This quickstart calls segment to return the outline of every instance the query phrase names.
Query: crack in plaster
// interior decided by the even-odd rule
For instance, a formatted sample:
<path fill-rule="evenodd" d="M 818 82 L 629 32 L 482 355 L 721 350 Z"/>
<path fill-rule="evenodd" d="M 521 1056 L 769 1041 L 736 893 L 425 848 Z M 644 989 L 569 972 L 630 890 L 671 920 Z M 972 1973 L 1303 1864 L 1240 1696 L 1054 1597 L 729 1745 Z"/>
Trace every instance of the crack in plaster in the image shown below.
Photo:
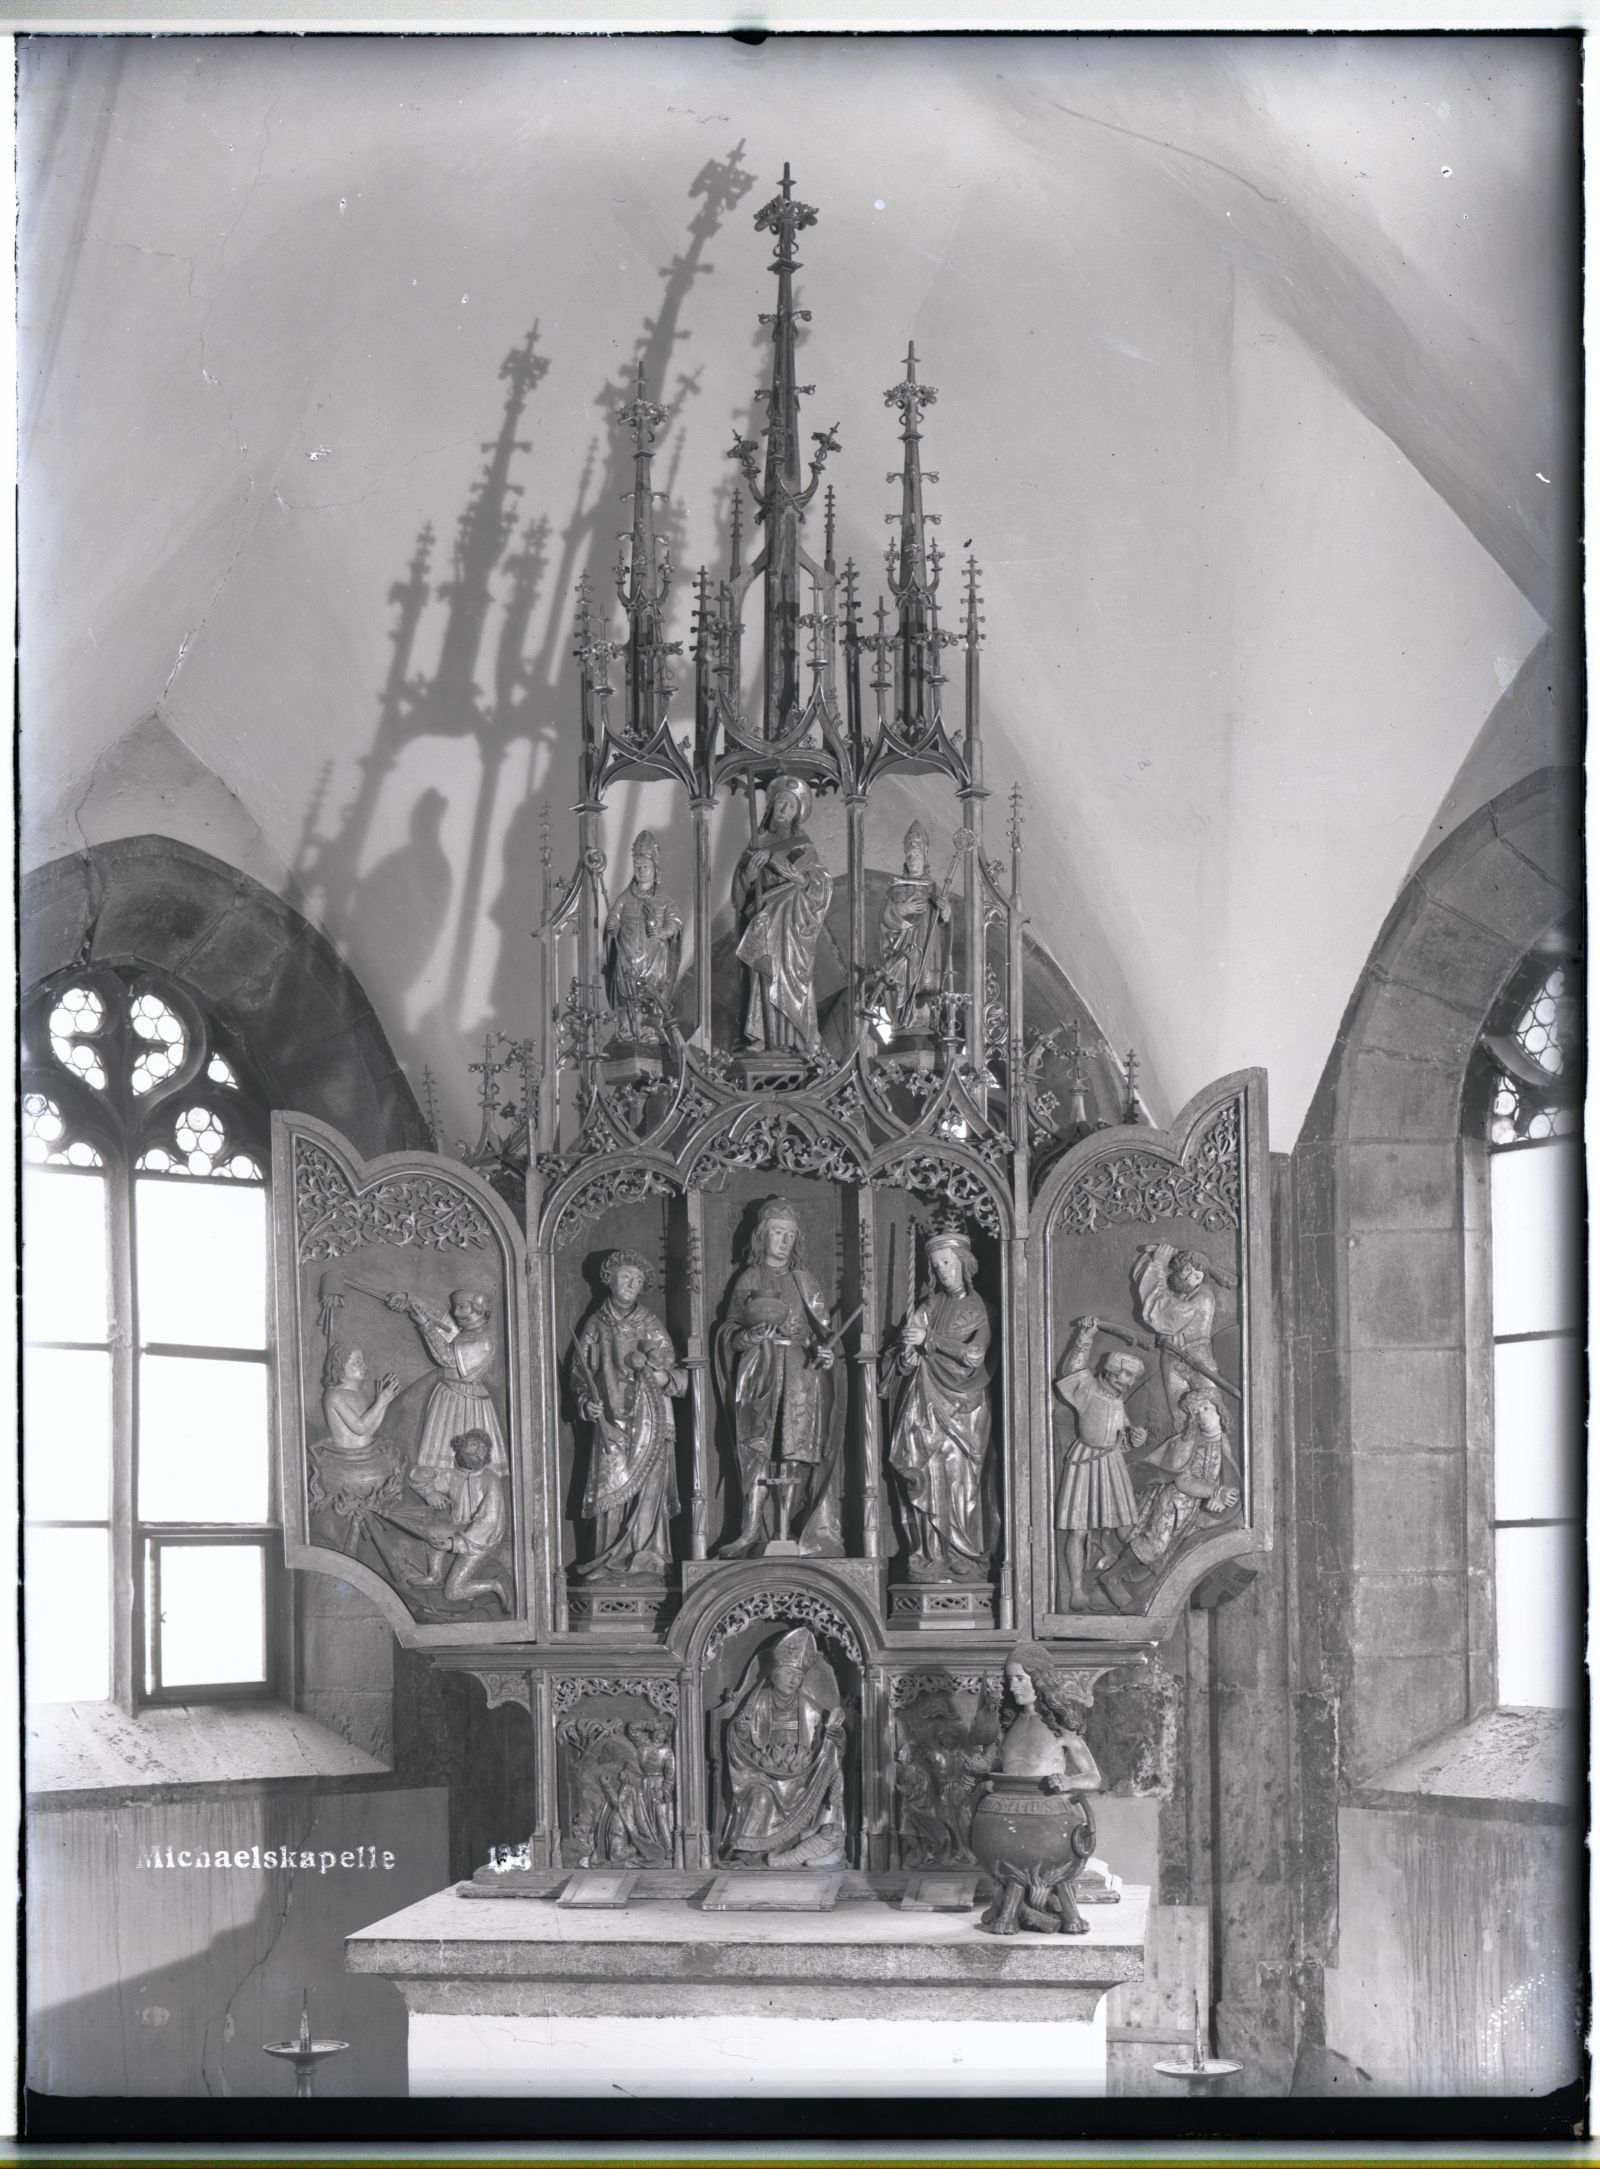
<path fill-rule="evenodd" d="M 94 846 L 83 824 L 84 811 L 97 786 L 101 769 L 122 741 L 121 736 L 100 751 L 91 764 L 83 790 L 69 811 L 69 819 L 80 840 L 81 852 L 100 891 L 92 907 L 91 922 L 80 951 L 80 958 L 87 956 L 104 902 L 103 890 L 93 858 Z"/>
<path fill-rule="evenodd" d="M 1491 801 L 1487 808 L 1491 829 L 1497 840 L 1543 882 L 1564 897 L 1575 901 L 1575 894 L 1565 877 L 1553 872 L 1533 859 L 1516 844 L 1503 828 Z"/>
<path fill-rule="evenodd" d="M 292 1873 L 281 1879 L 282 1901 L 276 1908 L 276 1922 L 266 1947 L 244 1973 L 231 1991 L 220 2015 L 222 2049 L 218 2055 L 217 2068 L 221 2092 L 226 2095 L 228 2089 L 224 2065 L 234 2006 L 254 1976 L 266 1967 L 286 1931 L 294 1893 L 294 1878 Z M 211 2074 L 211 2044 L 220 2022 L 214 2018 L 208 2022 L 202 2057 L 202 2073 L 208 2094 L 215 2094 Z M 298 1836 L 297 1850 L 304 1845 L 313 1817 L 304 1817 Z"/>
<path fill-rule="evenodd" d="M 1248 190 L 1264 203 L 1275 208 L 1282 207 L 1283 199 L 1269 195 L 1258 185 L 1236 170 L 1199 152 L 1157 136 L 1152 136 L 1074 108 L 1055 100 L 1045 100 L 1053 109 L 1086 124 L 1168 152 L 1213 170 Z"/>

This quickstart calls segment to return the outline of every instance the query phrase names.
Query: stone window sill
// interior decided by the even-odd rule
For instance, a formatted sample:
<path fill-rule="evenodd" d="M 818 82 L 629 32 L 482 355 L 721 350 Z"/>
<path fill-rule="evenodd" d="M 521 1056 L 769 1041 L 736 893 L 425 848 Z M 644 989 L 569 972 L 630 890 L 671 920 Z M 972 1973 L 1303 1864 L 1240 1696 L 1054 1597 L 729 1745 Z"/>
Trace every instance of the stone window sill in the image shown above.
<path fill-rule="evenodd" d="M 1387 1808 L 1526 1822 L 1565 1823 L 1578 1818 L 1584 1762 L 1579 1714 L 1574 1711 L 1507 1707 L 1490 1711 L 1446 1732 L 1354 1788 L 1350 1804 L 1364 1808 Z"/>
<path fill-rule="evenodd" d="M 28 1797 L 143 1792 L 172 1788 L 215 1787 L 247 1782 L 368 1778 L 389 1775 L 389 1766 L 303 1713 L 278 1704 L 176 1706 L 147 1709 L 132 1717 L 111 1702 L 43 1705 L 29 1714 L 25 1740 L 25 1775 Z"/>

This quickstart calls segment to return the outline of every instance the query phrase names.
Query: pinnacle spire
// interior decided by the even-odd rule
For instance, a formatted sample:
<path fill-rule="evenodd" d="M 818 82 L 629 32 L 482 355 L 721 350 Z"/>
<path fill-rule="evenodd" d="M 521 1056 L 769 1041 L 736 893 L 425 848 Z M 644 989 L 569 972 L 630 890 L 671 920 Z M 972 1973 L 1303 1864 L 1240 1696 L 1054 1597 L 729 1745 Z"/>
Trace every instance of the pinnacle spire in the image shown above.
<path fill-rule="evenodd" d="M 908 344 L 903 380 L 884 391 L 885 405 L 899 410 L 901 418 L 902 465 L 886 479 L 901 483 L 901 503 L 898 513 L 885 516 L 899 531 L 886 553 L 890 589 L 897 605 L 896 680 L 896 717 L 902 731 L 915 737 L 938 720 L 937 592 L 940 559 L 937 547 L 928 545 L 927 527 L 938 524 L 939 515 L 927 512 L 923 500 L 924 482 L 937 482 L 938 475 L 921 470 L 921 416 L 937 399 L 937 389 L 920 381 L 914 343 Z"/>
<path fill-rule="evenodd" d="M 663 720 L 672 685 L 665 672 L 665 656 L 678 650 L 661 640 L 663 612 L 672 579 L 671 561 L 655 530 L 654 504 L 660 493 L 653 488 L 653 460 L 656 437 L 667 419 L 667 409 L 647 396 L 644 365 L 640 360 L 635 397 L 619 411 L 617 420 L 633 437 L 634 487 L 623 499 L 632 505 L 631 532 L 620 536 L 615 577 L 619 598 L 629 619 L 627 731 L 641 745 L 652 738 Z"/>

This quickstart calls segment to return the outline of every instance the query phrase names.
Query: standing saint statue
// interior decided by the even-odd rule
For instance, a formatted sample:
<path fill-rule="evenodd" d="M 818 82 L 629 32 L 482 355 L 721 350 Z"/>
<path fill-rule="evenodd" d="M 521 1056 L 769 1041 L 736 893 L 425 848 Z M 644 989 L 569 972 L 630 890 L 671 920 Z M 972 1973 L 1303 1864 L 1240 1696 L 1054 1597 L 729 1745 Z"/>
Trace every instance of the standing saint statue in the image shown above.
<path fill-rule="evenodd" d="M 814 979 L 816 943 L 832 898 L 833 882 L 803 828 L 811 800 L 806 784 L 790 776 L 778 776 L 769 787 L 766 818 L 740 858 L 733 878 L 732 899 L 740 930 L 736 954 L 747 969 L 747 993 L 743 1029 L 746 1046 L 759 1050 L 797 1049 L 814 1054 L 820 1046 Z"/>
<path fill-rule="evenodd" d="M 844 1858 L 843 1766 L 844 1720 L 836 1681 L 809 1628 L 797 1627 L 755 1654 L 733 1698 L 721 1746 L 729 1806 L 722 1836 L 723 1855 L 757 1859 L 772 1867 L 817 1867 L 841 1864 Z"/>
<path fill-rule="evenodd" d="M 811 1554 L 841 1555 L 837 1448 L 832 1437 L 832 1369 L 836 1355 L 829 1336 L 829 1307 L 806 1264 L 803 1234 L 794 1208 L 784 1198 L 773 1198 L 761 1206 L 745 1265 L 732 1282 L 714 1350 L 719 1394 L 733 1432 L 742 1496 L 742 1521 L 737 1537 L 722 1547 L 722 1557 L 751 1554 L 766 1536 L 765 1508 L 773 1506 L 772 1540 L 789 1543 L 791 1523 L 806 1518 L 798 1549 Z"/>
<path fill-rule="evenodd" d="M 928 1297 L 908 1314 L 897 1345 L 884 1357 L 885 1386 L 902 1381 L 892 1432 L 888 1464 L 896 1476 L 911 1550 L 907 1570 L 912 1581 L 978 1580 L 987 1573 L 985 1476 L 991 1425 L 989 1352 L 993 1328 L 987 1306 L 975 1290 L 976 1261 L 962 1224 L 946 1220 L 928 1237 L 927 1254 L 933 1285 Z"/>
<path fill-rule="evenodd" d="M 662 1322 L 639 1300 L 651 1277 L 644 1259 L 630 1250 L 610 1251 L 600 1269 L 608 1294 L 575 1335 L 569 1369 L 579 1413 L 593 1428 L 593 1446 L 580 1513 L 596 1523 L 594 1556 L 575 1570 L 584 1577 L 665 1579 L 671 1559 L 669 1525 L 678 1505 L 674 1459 L 674 1423 L 667 1396 L 682 1396 L 689 1381 Z"/>
<path fill-rule="evenodd" d="M 883 1010 L 898 1031 L 927 1026 L 942 983 L 943 947 L 936 930 L 950 919 L 950 905 L 929 871 L 930 848 L 927 833 L 920 821 L 914 821 L 905 834 L 903 872 L 892 880 L 880 913 L 878 977 L 872 1006 Z"/>
<path fill-rule="evenodd" d="M 1100 1320 L 1090 1315 L 1076 1321 L 1062 1366 L 1055 1379 L 1055 1392 L 1074 1412 L 1077 1433 L 1062 1466 L 1056 1502 L 1055 1526 L 1063 1534 L 1069 1610 L 1111 1609 L 1110 1600 L 1102 1597 L 1098 1607 L 1092 1604 L 1085 1584 L 1089 1535 L 1126 1536 L 1137 1522 L 1138 1512 L 1128 1470 L 1128 1456 L 1143 1448 L 1148 1432 L 1131 1422 L 1125 1400 L 1144 1378 L 1145 1364 L 1123 1349 L 1106 1354 L 1096 1372 L 1089 1365 Z"/>
<path fill-rule="evenodd" d="M 409 1315 L 433 1363 L 444 1374 L 429 1398 L 414 1467 L 420 1471 L 453 1471 L 456 1465 L 453 1442 L 463 1432 L 481 1430 L 491 1443 L 487 1466 L 503 1474 L 509 1467 L 503 1433 L 487 1379 L 496 1357 L 496 1341 L 489 1323 L 490 1298 L 475 1290 L 459 1289 L 450 1296 L 450 1316 L 446 1318 L 399 1290 L 386 1297 L 386 1308 Z"/>
<path fill-rule="evenodd" d="M 632 879 L 610 907 L 604 927 L 606 993 L 623 1036 L 634 1040 L 665 1035 L 670 1001 L 678 978 L 684 922 L 674 902 L 659 892 L 659 846 L 652 831 L 642 830 L 632 846 Z"/>

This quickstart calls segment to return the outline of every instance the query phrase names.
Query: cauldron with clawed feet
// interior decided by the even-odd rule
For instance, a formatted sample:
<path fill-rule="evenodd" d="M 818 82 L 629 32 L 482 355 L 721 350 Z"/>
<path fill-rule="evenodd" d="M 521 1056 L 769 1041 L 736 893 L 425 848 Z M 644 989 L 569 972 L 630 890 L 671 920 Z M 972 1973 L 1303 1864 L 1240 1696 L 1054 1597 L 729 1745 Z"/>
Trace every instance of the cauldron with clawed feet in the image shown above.
<path fill-rule="evenodd" d="M 992 1933 L 1087 1933 L 1087 1925 L 1072 1896 L 1071 1885 L 1094 1850 L 1095 1824 L 1084 1795 L 1101 1787 L 1100 1772 L 1078 1729 L 1080 1709 L 1066 1693 L 1047 1650 L 1038 1644 L 1019 1644 L 1006 1662 L 1005 1679 L 1011 1714 L 1000 1745 L 997 1768 L 982 1778 L 969 1835 L 970 1848 L 995 1885 L 995 1900 L 978 1925 Z"/>

